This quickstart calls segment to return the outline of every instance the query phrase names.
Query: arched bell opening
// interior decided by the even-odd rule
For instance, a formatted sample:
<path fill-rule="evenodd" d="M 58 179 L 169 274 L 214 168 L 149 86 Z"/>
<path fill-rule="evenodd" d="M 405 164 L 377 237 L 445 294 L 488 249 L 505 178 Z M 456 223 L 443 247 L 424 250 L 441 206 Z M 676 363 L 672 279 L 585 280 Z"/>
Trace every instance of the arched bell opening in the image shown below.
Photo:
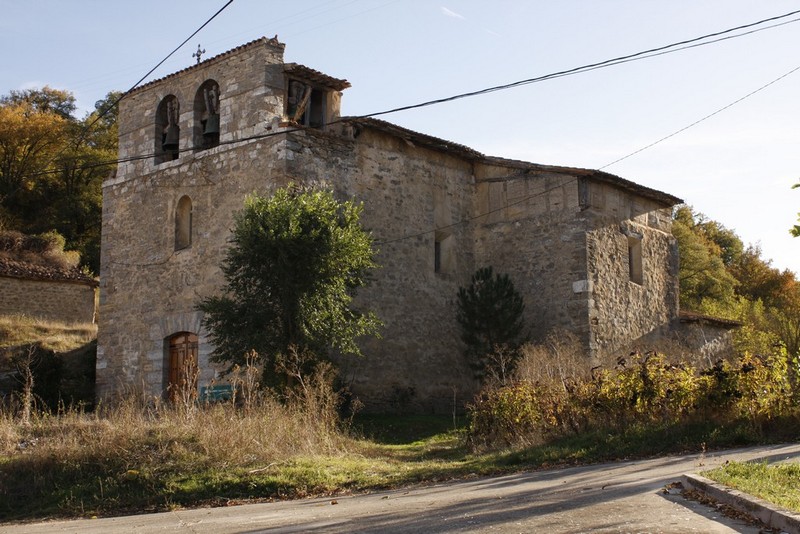
<path fill-rule="evenodd" d="M 193 130 L 193 145 L 196 150 L 205 150 L 217 146 L 220 141 L 220 104 L 219 84 L 215 80 L 209 79 L 201 85 L 195 95 L 193 106 L 194 123 Z"/>
<path fill-rule="evenodd" d="M 179 155 L 180 133 L 180 112 L 178 99 L 173 95 L 167 95 L 160 103 L 157 109 L 156 115 L 155 132 L 155 144 L 154 148 L 155 162 L 157 164 L 178 159 Z"/>

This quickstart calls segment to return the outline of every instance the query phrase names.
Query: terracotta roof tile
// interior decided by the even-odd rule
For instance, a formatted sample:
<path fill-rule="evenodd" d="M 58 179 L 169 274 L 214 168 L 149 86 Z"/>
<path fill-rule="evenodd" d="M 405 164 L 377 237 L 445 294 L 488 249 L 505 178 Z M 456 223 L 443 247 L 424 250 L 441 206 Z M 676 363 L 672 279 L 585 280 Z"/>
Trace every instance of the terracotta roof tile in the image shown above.
<path fill-rule="evenodd" d="M 12 260 L 7 258 L 0 257 L 0 276 L 33 280 L 57 281 L 61 281 L 81 283 L 94 286 L 99 285 L 96 280 L 76 269 L 62 269 L 51 266 L 40 265 L 32 263 Z"/>
<path fill-rule="evenodd" d="M 297 77 L 302 78 L 310 82 L 339 91 L 351 87 L 351 85 L 346 79 L 340 79 L 329 76 L 321 72 L 296 63 L 284 63 L 284 71 Z"/>

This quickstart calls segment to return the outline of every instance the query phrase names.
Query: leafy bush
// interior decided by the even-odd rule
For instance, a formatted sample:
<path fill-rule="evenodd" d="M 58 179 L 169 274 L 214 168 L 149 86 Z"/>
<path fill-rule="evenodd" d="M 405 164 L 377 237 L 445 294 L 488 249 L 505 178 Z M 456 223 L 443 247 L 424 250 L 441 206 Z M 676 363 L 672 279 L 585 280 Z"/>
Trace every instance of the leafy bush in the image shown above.
<path fill-rule="evenodd" d="M 75 251 L 65 251 L 65 238 L 55 230 L 36 235 L 28 235 L 15 231 L 0 231 L 0 254 L 9 259 L 69 270 L 76 268 L 80 262 L 80 254 Z"/>
<path fill-rule="evenodd" d="M 778 420 L 798 418 L 797 398 L 785 349 L 779 349 L 764 358 L 745 354 L 734 365 L 720 361 L 707 370 L 699 370 L 687 364 L 669 364 L 664 355 L 656 353 L 634 354 L 619 360 L 613 369 L 595 368 L 590 377 L 563 373 L 539 373 L 535 380 L 518 373 L 516 381 L 504 385 L 484 388 L 470 408 L 470 439 L 474 447 L 525 446 L 568 434 L 596 431 L 623 431 L 634 426 L 661 428 L 713 420 L 719 426 L 744 425 L 753 435 L 761 435 Z M 556 344 L 549 347 L 525 348 L 519 370 L 530 370 L 531 364 L 525 360 L 532 355 L 555 354 Z M 560 368 L 565 370 L 574 364 L 567 362 Z M 554 368 L 545 358 L 545 367 Z"/>
<path fill-rule="evenodd" d="M 306 363 L 303 373 L 311 373 L 315 357 L 324 359 L 331 352 L 360 355 L 360 349 L 356 341 L 360 336 L 377 335 L 381 324 L 373 312 L 361 312 L 352 304 L 356 291 L 367 283 L 371 272 L 376 266 L 372 236 L 360 224 L 362 206 L 353 201 L 339 202 L 330 191 L 293 186 L 276 190 L 272 196 L 248 196 L 243 211 L 236 215 L 230 247 L 221 266 L 225 280 L 222 294 L 202 300 L 197 306 L 204 314 L 203 323 L 215 348 L 211 356 L 215 361 L 241 365 L 253 349 L 263 358 L 263 384 L 276 385 L 286 380 L 287 375 L 276 373 L 276 368 L 295 367 L 300 360 Z"/>

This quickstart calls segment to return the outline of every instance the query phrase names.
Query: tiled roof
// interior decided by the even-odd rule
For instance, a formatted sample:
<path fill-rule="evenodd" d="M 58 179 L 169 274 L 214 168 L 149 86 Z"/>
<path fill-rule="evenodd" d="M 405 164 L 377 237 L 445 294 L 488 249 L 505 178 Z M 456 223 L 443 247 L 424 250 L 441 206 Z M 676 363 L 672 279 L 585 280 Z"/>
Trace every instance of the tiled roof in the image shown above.
<path fill-rule="evenodd" d="M 276 36 L 270 39 L 263 37 L 249 42 L 202 61 L 199 63 L 175 72 L 161 78 L 153 80 L 135 88 L 128 94 L 133 94 L 164 80 L 172 78 L 195 69 L 206 66 L 210 63 L 215 62 L 223 58 L 239 52 L 248 48 L 261 45 L 270 45 L 283 48 L 285 45 L 279 42 Z"/>
<path fill-rule="evenodd" d="M 716 317 L 682 310 L 679 313 L 679 321 L 685 323 L 711 324 L 710 325 L 729 329 L 736 328 L 743 326 L 743 323 L 733 320 Z"/>
<path fill-rule="evenodd" d="M 347 80 L 335 78 L 327 75 L 321 72 L 296 63 L 286 63 L 283 70 L 288 73 L 318 85 L 340 91 L 352 86 Z"/>
<path fill-rule="evenodd" d="M 340 120 L 354 125 L 373 128 L 384 132 L 404 140 L 415 145 L 421 146 L 435 150 L 454 153 L 473 160 L 486 158 L 480 152 L 463 145 L 410 130 L 392 123 L 378 119 L 371 118 L 349 117 L 345 117 Z"/>
<path fill-rule="evenodd" d="M 9 259 L 0 256 L 0 276 L 18 278 L 31 280 L 60 281 L 81 283 L 97 287 L 98 283 L 96 280 L 76 269 L 65 269 Z"/>
<path fill-rule="evenodd" d="M 477 160 L 496 165 L 501 165 L 537 171 L 566 173 L 576 176 L 589 178 L 608 183 L 670 206 L 681 204 L 683 200 L 667 193 L 652 189 L 603 171 L 561 166 L 544 165 L 523 161 L 485 155 L 467 146 L 413 131 L 382 120 L 371 118 L 345 117 L 341 121 L 376 129 L 403 139 L 413 144 L 440 151 L 453 153 L 472 160 Z"/>

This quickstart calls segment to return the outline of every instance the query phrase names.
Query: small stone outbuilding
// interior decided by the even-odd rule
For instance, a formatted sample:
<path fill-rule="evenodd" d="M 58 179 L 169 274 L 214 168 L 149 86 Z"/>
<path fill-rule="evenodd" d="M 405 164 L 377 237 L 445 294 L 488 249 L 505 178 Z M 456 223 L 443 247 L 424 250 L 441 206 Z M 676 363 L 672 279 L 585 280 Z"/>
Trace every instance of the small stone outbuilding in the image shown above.
<path fill-rule="evenodd" d="M 3 258 L 0 258 L 0 315 L 21 315 L 68 323 L 93 323 L 96 319 L 96 293 L 99 282 L 75 269 L 66 269 Z"/>
<path fill-rule="evenodd" d="M 525 299 L 526 321 L 535 340 L 558 328 L 572 331 L 592 358 L 604 357 L 678 318 L 678 251 L 671 229 L 671 210 L 681 199 L 601 171 L 539 164 L 487 156 L 470 148 L 374 119 L 340 117 L 340 100 L 349 82 L 283 60 L 284 45 L 274 39 L 259 39 L 136 89 L 119 104 L 120 162 L 117 175 L 104 181 L 97 392 L 106 397 L 131 384 L 142 384 L 156 396 L 180 379 L 178 368 L 188 358 L 199 362 L 201 387 L 216 378 L 216 369 L 207 359 L 212 349 L 195 304 L 219 291 L 223 281 L 220 269 L 234 217 L 248 192 L 268 193 L 289 183 L 326 184 L 340 197 L 364 202 L 363 222 L 378 242 L 380 267 L 372 285 L 359 292 L 358 304 L 376 311 L 385 324 L 381 340 L 363 340 L 364 358 L 341 359 L 342 380 L 374 411 L 397 409 L 442 413 L 471 398 L 476 386 L 463 352 L 454 312 L 457 291 L 479 267 L 490 265 L 498 272 L 507 273 Z"/>

